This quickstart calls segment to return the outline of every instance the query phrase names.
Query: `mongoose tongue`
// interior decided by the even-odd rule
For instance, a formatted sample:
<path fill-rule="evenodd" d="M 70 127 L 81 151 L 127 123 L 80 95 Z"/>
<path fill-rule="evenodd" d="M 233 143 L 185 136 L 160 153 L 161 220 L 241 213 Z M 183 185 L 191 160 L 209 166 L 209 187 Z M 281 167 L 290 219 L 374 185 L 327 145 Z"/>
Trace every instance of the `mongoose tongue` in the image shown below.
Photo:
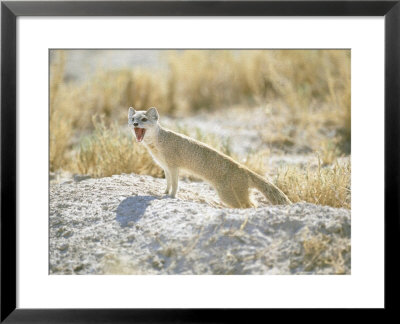
<path fill-rule="evenodd" d="M 143 140 L 145 133 L 145 129 L 143 128 L 134 128 L 137 141 L 140 142 Z"/>

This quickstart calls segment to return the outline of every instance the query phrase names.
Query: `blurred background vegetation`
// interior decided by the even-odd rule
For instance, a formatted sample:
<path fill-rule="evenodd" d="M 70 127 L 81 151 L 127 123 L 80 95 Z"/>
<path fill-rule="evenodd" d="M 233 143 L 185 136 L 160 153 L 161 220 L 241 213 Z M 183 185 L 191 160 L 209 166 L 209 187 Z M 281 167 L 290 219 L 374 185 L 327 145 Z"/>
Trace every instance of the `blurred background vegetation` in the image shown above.
<path fill-rule="evenodd" d="M 305 201 L 338 207 L 350 208 L 351 88 L 350 50 L 169 50 L 154 51 L 128 50 L 123 51 L 71 50 L 51 50 L 50 58 L 50 172 L 65 171 L 99 177 L 123 173 L 135 173 L 163 177 L 163 172 L 152 160 L 144 148 L 137 144 L 127 128 L 127 111 L 130 106 L 143 110 L 156 106 L 161 116 L 176 120 L 220 113 L 225 115 L 227 122 L 261 110 L 262 114 L 254 115 L 265 121 L 265 127 L 260 128 L 259 137 L 265 145 L 266 150 L 250 152 L 244 156 L 238 156 L 232 151 L 230 140 L 197 129 L 195 134 L 180 126 L 172 124 L 172 128 L 195 137 L 240 161 L 260 174 L 272 176 L 276 184 L 294 201 Z M 267 170 L 265 161 L 276 155 L 299 155 L 312 157 L 314 163 L 287 166 L 283 164 L 275 170 Z"/>

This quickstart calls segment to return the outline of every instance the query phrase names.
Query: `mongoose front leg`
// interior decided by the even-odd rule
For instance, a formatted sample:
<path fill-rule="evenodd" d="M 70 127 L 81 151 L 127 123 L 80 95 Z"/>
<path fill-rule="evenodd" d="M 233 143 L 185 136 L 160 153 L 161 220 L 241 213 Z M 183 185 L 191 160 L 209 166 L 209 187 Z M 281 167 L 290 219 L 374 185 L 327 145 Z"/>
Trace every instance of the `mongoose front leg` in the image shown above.
<path fill-rule="evenodd" d="M 170 193 L 171 197 L 175 198 L 176 194 L 178 187 L 178 178 L 179 170 L 176 168 L 175 168 L 168 170 L 170 171 L 171 183 L 172 189 Z"/>
<path fill-rule="evenodd" d="M 166 181 L 167 181 L 167 185 L 166 189 L 164 193 L 167 194 L 169 194 L 171 190 L 171 177 L 170 173 L 168 169 L 164 169 Z"/>

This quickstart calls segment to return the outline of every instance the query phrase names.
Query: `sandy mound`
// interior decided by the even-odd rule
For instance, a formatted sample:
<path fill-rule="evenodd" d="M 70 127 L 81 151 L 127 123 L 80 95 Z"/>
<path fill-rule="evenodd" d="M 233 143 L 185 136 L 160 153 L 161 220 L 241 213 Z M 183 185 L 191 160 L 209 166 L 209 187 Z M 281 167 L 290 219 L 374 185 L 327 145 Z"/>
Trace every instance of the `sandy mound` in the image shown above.
<path fill-rule="evenodd" d="M 165 180 L 131 174 L 98 179 L 79 178 L 59 184 L 50 184 L 50 274 L 323 274 L 350 273 L 350 211 L 302 203 L 289 206 L 270 206 L 261 200 L 260 208 L 243 210 L 221 208 L 215 192 L 205 183 L 181 181 L 177 199 L 161 195 L 165 188 Z"/>

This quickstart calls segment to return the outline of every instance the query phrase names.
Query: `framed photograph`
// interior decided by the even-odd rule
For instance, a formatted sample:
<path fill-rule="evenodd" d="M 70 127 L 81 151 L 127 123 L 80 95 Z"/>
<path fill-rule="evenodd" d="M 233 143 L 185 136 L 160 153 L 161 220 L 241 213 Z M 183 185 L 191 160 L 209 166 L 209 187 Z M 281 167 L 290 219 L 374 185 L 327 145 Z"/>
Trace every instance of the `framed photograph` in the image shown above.
<path fill-rule="evenodd" d="M 270 309 L 394 309 L 393 291 L 399 284 L 392 256 L 397 254 L 399 231 L 398 209 L 400 1 L 71 1 L 4 1 L 1 5 L 1 321 L 7 323 L 34 322 L 235 322 L 239 313 L 246 316 L 262 315 Z"/>

